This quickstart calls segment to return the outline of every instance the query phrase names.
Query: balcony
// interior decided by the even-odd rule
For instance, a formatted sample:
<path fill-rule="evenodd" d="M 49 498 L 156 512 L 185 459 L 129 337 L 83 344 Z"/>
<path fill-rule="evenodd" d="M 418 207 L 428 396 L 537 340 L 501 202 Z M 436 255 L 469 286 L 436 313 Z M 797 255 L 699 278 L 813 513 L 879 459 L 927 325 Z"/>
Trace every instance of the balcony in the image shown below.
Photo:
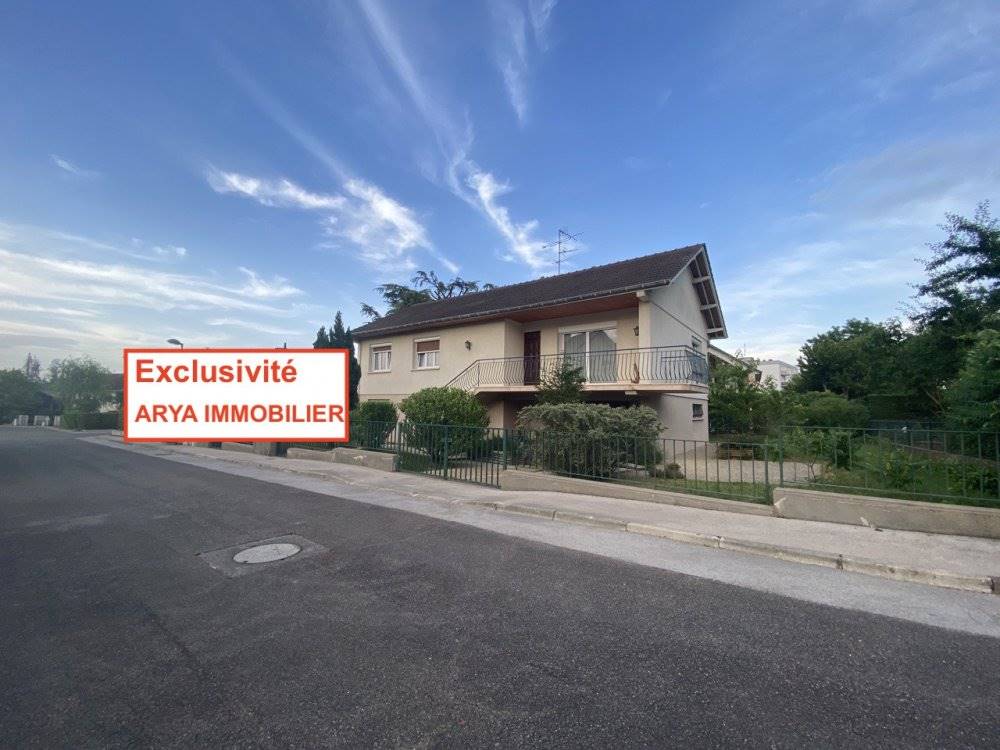
<path fill-rule="evenodd" d="M 471 392 L 496 391 L 532 391 L 546 376 L 566 365 L 576 367 L 583 373 L 587 390 L 654 390 L 663 385 L 684 385 L 707 386 L 709 375 L 707 359 L 701 352 L 685 345 L 636 349 L 627 349 L 574 353 L 483 359 L 473 362 L 447 385 Z"/>

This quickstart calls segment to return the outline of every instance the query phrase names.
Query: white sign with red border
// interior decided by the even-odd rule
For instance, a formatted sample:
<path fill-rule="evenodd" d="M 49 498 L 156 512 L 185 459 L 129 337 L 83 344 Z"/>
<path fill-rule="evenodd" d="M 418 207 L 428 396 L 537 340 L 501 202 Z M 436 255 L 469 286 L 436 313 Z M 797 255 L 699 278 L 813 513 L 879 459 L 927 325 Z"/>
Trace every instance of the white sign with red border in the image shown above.
<path fill-rule="evenodd" d="M 347 442 L 349 434 L 349 351 L 345 349 L 124 349 L 123 439 L 127 442 L 223 442 Z"/>

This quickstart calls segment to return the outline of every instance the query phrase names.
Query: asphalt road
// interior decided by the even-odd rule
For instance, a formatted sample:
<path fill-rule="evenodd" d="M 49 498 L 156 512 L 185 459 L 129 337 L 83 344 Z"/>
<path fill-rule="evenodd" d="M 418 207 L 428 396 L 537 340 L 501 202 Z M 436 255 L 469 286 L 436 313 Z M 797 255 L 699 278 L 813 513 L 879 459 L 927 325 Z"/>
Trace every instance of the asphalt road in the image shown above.
<path fill-rule="evenodd" d="M 5 746 L 417 746 L 997 746 L 1000 736 L 1000 641 L 792 599 L 504 536 L 459 524 L 101 447 L 50 430 L 0 427 L 0 741 Z M 305 537 L 328 551 L 275 563 L 233 578 L 212 567 L 198 554 L 289 533 Z"/>

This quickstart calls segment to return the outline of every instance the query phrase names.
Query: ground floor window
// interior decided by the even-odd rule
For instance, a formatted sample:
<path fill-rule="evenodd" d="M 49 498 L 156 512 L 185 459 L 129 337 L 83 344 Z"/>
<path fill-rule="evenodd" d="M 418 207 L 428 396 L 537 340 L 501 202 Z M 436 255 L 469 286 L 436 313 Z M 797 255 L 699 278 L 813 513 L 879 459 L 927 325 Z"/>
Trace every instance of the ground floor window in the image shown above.
<path fill-rule="evenodd" d="M 704 419 L 704 404 L 697 402 L 692 404 L 692 421 L 700 421 Z"/>

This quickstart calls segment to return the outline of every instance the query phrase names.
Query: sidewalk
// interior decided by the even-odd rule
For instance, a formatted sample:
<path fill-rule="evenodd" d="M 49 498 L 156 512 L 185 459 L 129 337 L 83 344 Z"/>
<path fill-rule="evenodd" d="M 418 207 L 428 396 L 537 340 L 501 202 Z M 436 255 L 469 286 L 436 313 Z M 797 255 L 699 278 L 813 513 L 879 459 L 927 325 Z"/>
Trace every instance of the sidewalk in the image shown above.
<path fill-rule="evenodd" d="M 525 514 L 557 522 L 587 524 L 687 543 L 760 555 L 882 577 L 974 591 L 1000 593 L 1000 540 L 887 530 L 810 521 L 802 521 L 575 494 L 551 492 L 506 491 L 478 485 L 434 479 L 417 474 L 383 472 L 356 466 L 303 459 L 277 458 L 198 447 L 165 445 L 123 446 L 116 437 L 102 436 L 92 440 L 155 455 L 167 452 L 306 475 L 376 491 L 380 490 L 428 500 L 493 509 L 498 512 Z"/>

